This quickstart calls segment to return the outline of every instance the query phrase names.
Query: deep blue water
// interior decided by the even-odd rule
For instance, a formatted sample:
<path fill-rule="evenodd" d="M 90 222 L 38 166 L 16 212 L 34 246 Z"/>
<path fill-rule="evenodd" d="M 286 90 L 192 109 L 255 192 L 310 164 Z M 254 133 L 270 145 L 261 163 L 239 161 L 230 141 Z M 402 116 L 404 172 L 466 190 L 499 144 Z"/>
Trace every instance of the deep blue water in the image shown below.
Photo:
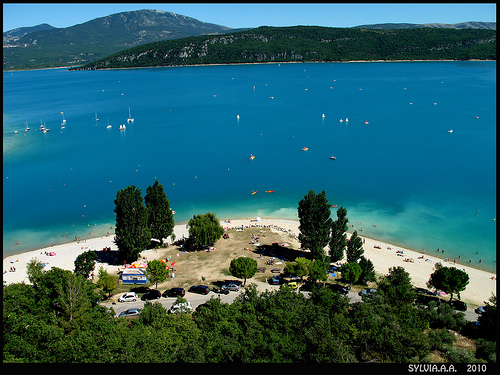
<path fill-rule="evenodd" d="M 331 204 L 346 207 L 350 221 L 364 235 L 429 253 L 445 248 L 445 256 L 466 260 L 479 267 L 494 271 L 496 262 L 496 62 L 397 62 L 391 63 L 327 63 L 242 65 L 74 72 L 63 69 L 3 73 L 3 159 L 4 256 L 57 243 L 106 234 L 114 224 L 114 201 L 117 191 L 133 184 L 143 191 L 157 179 L 164 187 L 178 223 L 187 222 L 192 215 L 214 211 L 219 218 L 260 217 L 297 218 L 298 201 L 310 190 L 325 191 Z M 117 128 L 126 121 L 129 106 L 135 120 L 122 132 Z M 38 130 L 41 120 L 51 130 L 45 134 Z M 68 123 L 62 130 L 62 111 Z M 32 130 L 24 133 L 26 120 Z"/>

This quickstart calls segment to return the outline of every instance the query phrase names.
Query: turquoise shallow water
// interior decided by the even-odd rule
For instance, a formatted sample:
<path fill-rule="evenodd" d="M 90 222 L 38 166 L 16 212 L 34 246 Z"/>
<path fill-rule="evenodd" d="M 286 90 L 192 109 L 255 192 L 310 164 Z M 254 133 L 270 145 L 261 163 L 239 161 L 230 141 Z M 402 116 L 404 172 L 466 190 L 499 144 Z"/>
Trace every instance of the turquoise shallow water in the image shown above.
<path fill-rule="evenodd" d="M 276 64 L 72 72 L 62 69 L 3 73 L 4 83 L 3 172 L 4 256 L 72 239 L 106 234 L 114 224 L 114 202 L 118 190 L 133 184 L 143 191 L 157 179 L 163 184 L 178 223 L 187 222 L 192 215 L 212 211 L 221 219 L 252 216 L 296 218 L 298 201 L 310 190 L 325 191 L 330 202 L 347 208 L 350 221 L 364 235 L 430 253 L 441 247 L 451 259 L 459 256 L 473 265 L 493 271 L 496 263 L 496 62 L 406 62 L 398 63 Z M 129 106 L 135 121 L 119 132 L 118 126 L 126 122 Z M 45 134 L 38 130 L 41 120 L 51 130 Z M 62 111 L 67 125 L 61 129 Z M 32 130 L 24 133 L 26 120 Z"/>

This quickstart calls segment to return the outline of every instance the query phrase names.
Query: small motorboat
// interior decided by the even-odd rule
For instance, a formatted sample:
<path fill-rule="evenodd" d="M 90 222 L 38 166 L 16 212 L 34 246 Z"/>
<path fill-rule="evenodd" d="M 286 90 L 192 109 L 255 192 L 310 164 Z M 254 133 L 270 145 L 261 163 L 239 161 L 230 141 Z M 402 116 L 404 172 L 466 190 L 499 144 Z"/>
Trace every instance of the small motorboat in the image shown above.
<path fill-rule="evenodd" d="M 336 160 L 336 158 L 337 157 L 333 156 L 328 157 L 332 160 Z"/>
<path fill-rule="evenodd" d="M 365 121 L 365 124 L 369 124 L 369 122 L 367 121 Z"/>
<path fill-rule="evenodd" d="M 308 149 L 308 147 L 304 147 L 303 149 L 302 147 L 302 151 L 307 151 Z"/>
<path fill-rule="evenodd" d="M 453 129 L 451 129 L 447 132 L 449 133 L 453 133 Z"/>

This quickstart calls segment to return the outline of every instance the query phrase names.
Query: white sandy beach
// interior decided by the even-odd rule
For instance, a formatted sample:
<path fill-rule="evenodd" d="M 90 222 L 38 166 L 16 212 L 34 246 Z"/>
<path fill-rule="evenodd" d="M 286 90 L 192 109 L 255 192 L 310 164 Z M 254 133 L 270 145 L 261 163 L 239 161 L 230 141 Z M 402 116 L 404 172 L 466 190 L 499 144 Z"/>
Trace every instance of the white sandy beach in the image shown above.
<path fill-rule="evenodd" d="M 424 254 L 365 237 L 359 236 L 365 240 L 364 247 L 364 256 L 373 262 L 375 270 L 378 274 L 387 274 L 390 267 L 401 266 L 409 273 L 413 283 L 417 287 L 426 288 L 426 284 L 435 269 L 435 263 L 440 262 L 446 266 L 453 266 L 466 271 L 470 278 L 467 288 L 461 294 L 461 299 L 470 305 L 474 306 L 483 305 L 494 293 L 496 296 L 496 274 L 462 265 L 454 265 L 453 261 L 447 262 L 426 253 Z M 113 241 L 114 235 L 85 240 L 87 241 L 79 243 L 75 242 L 27 252 L 6 257 L 3 260 L 3 279 L 6 284 L 21 282 L 29 282 L 26 275 L 26 265 L 32 258 L 36 258 L 46 264 L 46 270 L 55 267 L 68 270 L 74 270 L 74 261 L 80 253 L 90 250 L 101 250 L 109 246 L 112 250 L 118 249 Z M 259 221 L 248 218 L 246 219 L 230 220 L 230 224 L 221 220 L 221 226 L 231 228 L 242 226 L 274 226 L 285 229 L 288 233 L 298 236 L 298 220 L 281 219 L 268 219 L 264 218 Z M 173 229 L 177 239 L 188 236 L 188 231 L 185 224 L 179 224 Z M 117 266 L 97 263 L 96 270 L 102 265 L 111 272 L 117 272 Z M 55 252 L 55 256 L 46 255 L 46 253 Z M 10 272 L 11 267 L 15 267 L 16 272 Z M 403 259 L 413 259 L 413 262 L 407 262 Z M 404 253 L 398 255 L 398 251 Z"/>

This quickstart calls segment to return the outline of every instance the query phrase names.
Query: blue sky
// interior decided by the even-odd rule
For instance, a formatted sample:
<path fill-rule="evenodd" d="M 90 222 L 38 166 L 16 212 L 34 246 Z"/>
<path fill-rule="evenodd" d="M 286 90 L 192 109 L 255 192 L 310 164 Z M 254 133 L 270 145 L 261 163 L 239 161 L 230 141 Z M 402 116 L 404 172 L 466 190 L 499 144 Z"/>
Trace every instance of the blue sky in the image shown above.
<path fill-rule="evenodd" d="M 328 3 L 233 3 L 147 3 L 143 4 L 129 3 L 112 3 L 106 4 L 86 3 L 16 3 L 3 3 L 3 31 L 46 23 L 59 28 L 67 27 L 86 22 L 92 19 L 126 11 L 145 9 L 154 9 L 172 12 L 197 19 L 201 21 L 227 26 L 233 28 L 267 26 L 281 26 L 312 25 L 334 27 L 349 27 L 366 24 L 383 23 L 455 23 L 471 21 L 496 22 L 496 3 L 459 3 L 455 4 L 445 3 L 403 3 L 399 4 L 387 3 Z"/>

